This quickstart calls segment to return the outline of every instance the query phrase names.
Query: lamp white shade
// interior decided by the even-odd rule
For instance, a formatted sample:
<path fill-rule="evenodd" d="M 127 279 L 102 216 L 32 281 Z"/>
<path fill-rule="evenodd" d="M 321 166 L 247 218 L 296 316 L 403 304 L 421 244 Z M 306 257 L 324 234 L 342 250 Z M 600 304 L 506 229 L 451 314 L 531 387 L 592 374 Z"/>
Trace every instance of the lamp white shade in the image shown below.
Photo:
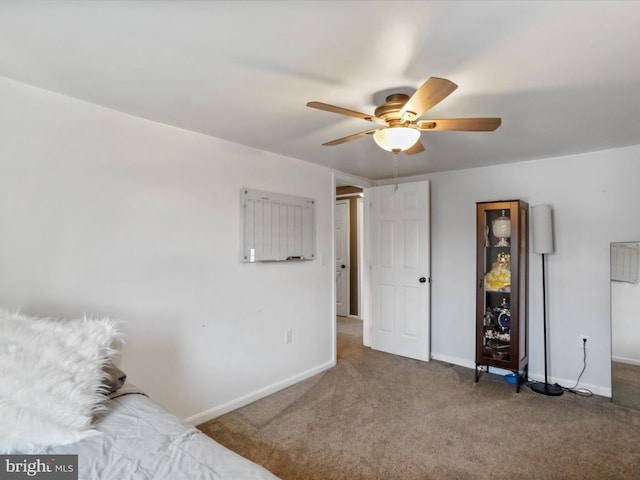
<path fill-rule="evenodd" d="M 395 151 L 393 150 L 403 151 L 413 146 L 418 140 L 421 132 L 413 128 L 401 127 L 387 127 L 376 131 L 373 135 L 375 142 L 382 148 L 389 151 Z"/>
<path fill-rule="evenodd" d="M 554 253 L 552 215 L 552 210 L 550 205 L 539 205 L 531 207 L 532 219 L 532 231 L 533 247 L 534 253 L 541 254 Z"/>

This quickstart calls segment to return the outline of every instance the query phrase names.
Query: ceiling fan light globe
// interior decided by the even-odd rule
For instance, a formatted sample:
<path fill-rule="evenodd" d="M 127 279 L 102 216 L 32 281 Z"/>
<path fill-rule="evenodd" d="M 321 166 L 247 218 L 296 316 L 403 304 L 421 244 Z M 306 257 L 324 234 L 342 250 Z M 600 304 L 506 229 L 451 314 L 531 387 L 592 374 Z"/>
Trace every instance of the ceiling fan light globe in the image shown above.
<path fill-rule="evenodd" d="M 412 128 L 404 127 L 387 127 L 376 131 L 373 135 L 373 137 L 377 145 L 381 148 L 388 151 L 403 151 L 413 146 L 418 140 L 420 136 L 420 131 Z"/>

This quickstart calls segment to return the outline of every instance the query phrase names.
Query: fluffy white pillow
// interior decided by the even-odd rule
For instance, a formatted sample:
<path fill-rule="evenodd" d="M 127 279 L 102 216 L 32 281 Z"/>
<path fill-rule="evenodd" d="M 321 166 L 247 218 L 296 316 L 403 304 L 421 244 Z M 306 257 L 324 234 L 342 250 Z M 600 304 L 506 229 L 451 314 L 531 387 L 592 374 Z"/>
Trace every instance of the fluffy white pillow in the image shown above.
<path fill-rule="evenodd" d="M 56 320 L 30 317 L 0 308 L 0 453 L 34 453 L 49 446 L 69 444 L 96 433 L 91 427 L 93 418 L 103 405 L 106 398 L 104 365 L 113 360 L 115 354 L 114 343 L 119 336 L 117 323 L 109 319 L 98 319 Z"/>

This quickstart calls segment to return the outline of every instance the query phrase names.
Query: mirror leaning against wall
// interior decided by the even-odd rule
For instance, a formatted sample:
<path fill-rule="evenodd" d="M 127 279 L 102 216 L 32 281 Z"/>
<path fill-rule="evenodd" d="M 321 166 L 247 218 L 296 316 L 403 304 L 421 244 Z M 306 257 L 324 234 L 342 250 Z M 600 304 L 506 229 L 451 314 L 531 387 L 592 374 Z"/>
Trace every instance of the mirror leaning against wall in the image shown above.
<path fill-rule="evenodd" d="M 615 242 L 610 245 L 611 265 L 611 300 L 612 350 L 612 401 L 628 408 L 640 409 L 640 241 L 633 242 Z"/>

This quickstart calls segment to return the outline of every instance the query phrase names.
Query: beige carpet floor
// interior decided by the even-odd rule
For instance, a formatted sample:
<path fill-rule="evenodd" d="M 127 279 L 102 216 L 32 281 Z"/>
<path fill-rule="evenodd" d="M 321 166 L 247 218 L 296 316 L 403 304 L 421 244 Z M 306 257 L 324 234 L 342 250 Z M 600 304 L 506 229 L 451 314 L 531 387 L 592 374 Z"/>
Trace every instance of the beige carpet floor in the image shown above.
<path fill-rule="evenodd" d="M 371 480 L 375 479 L 424 480 L 591 479 L 597 480 L 640 479 L 640 412 L 617 405 L 602 396 L 585 397 L 567 393 L 559 397 L 540 396 L 524 386 L 519 394 L 499 376 L 485 375 L 475 384 L 473 370 L 436 361 L 422 362 L 386 354 L 363 347 L 358 320 L 342 319 L 339 323 L 338 366 L 259 401 L 201 425 L 200 429 L 218 442 L 262 465 L 284 480 Z"/>

